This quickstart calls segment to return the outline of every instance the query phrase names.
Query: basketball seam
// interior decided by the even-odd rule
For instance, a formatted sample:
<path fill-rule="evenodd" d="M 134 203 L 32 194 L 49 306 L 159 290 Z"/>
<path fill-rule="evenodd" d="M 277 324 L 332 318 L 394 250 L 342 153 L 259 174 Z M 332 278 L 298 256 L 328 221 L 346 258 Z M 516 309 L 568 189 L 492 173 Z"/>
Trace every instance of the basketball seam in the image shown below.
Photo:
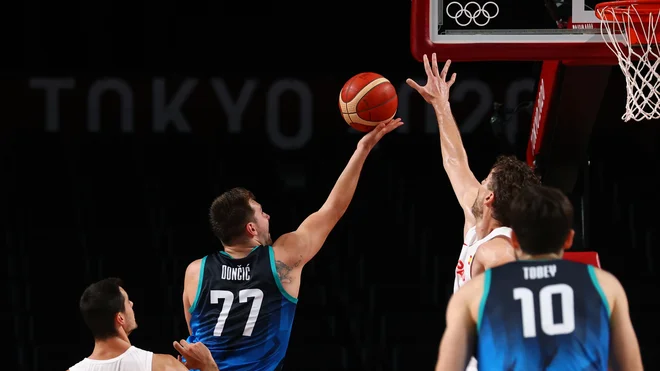
<path fill-rule="evenodd" d="M 362 112 L 368 111 L 382 106 L 390 102 L 394 99 L 398 97 L 397 96 L 396 94 L 386 101 L 376 106 L 370 107 L 367 109 L 366 109 L 359 111 L 354 112 L 354 114 L 358 114 Z"/>
<path fill-rule="evenodd" d="M 359 111 L 351 112 L 346 112 L 346 114 L 355 114 L 361 112 L 367 111 L 371 109 L 379 107 L 387 103 L 397 96 L 396 94 L 386 102 L 380 104 L 380 105 L 363 110 Z M 388 81 L 390 80 L 385 80 L 380 83 L 375 85 L 365 92 L 365 93 L 359 101 L 357 102 L 356 107 L 363 98 L 372 90 L 384 83 L 390 82 Z M 350 103 L 352 100 L 348 102 L 345 102 L 347 105 L 346 109 L 347 107 L 348 109 L 348 103 Z"/>
<path fill-rule="evenodd" d="M 355 81 L 356 79 L 357 81 L 357 75 L 353 77 L 350 83 L 346 89 L 346 91 L 350 90 L 350 89 Z M 345 103 L 347 104 L 352 100 L 350 100 Z M 341 93 L 340 96 L 341 98 Z M 342 99 L 343 101 L 343 96 Z"/>
<path fill-rule="evenodd" d="M 350 126 L 353 122 L 354 123 L 352 119 L 348 113 L 343 113 L 344 116 L 345 114 L 345 118 L 347 118 L 349 122 L 346 123 Z M 348 103 L 342 100 L 341 103 L 342 104 L 344 105 L 344 109 L 347 110 L 348 108 Z"/>

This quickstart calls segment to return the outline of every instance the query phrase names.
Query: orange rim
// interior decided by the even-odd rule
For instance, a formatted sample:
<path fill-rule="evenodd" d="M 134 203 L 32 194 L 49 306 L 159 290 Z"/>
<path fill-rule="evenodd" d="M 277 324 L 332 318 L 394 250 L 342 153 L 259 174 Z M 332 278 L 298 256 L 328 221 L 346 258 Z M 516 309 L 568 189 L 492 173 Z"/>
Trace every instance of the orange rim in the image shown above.
<path fill-rule="evenodd" d="M 656 15 L 660 14 L 660 0 L 623 0 L 621 1 L 612 1 L 600 3 L 596 5 L 595 10 L 596 16 L 600 19 L 606 21 L 616 21 L 615 16 L 628 16 L 632 19 L 634 23 L 640 23 L 648 21 L 652 15 Z M 634 10 L 630 11 L 632 7 Z"/>

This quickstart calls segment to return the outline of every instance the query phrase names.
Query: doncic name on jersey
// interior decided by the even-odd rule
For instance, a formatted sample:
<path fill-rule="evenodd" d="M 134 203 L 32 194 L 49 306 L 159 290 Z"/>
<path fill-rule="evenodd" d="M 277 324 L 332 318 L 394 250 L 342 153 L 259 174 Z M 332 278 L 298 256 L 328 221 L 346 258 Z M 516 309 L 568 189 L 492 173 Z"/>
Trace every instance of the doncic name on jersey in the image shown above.
<path fill-rule="evenodd" d="M 231 267 L 226 265 L 222 265 L 221 270 L 221 279 L 233 281 L 248 281 L 251 279 L 250 272 L 250 264 L 248 264 L 244 267 L 240 266 L 235 267 Z"/>

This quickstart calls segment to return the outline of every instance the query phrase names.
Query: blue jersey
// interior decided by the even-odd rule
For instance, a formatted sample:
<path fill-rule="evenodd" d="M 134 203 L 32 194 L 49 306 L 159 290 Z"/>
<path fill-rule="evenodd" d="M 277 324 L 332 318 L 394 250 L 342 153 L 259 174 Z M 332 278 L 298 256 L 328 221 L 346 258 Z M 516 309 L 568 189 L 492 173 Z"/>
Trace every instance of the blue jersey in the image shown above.
<path fill-rule="evenodd" d="M 534 370 L 552 371 L 591 370 L 607 371 L 610 339 L 609 306 L 595 275 L 594 267 L 564 260 L 522 261 L 509 263 L 485 272 L 484 291 L 479 310 L 477 353 L 479 371 L 499 370 L 521 371 Z"/>
<path fill-rule="evenodd" d="M 257 246 L 245 258 L 235 259 L 223 251 L 202 258 L 198 288 L 195 300 L 190 309 L 191 316 L 190 325 L 192 334 L 187 341 L 192 342 L 202 341 L 208 348 L 222 371 L 242 370 L 268 371 L 281 369 L 287 348 L 294 318 L 297 299 L 290 296 L 283 288 L 277 275 L 273 249 L 271 246 Z"/>

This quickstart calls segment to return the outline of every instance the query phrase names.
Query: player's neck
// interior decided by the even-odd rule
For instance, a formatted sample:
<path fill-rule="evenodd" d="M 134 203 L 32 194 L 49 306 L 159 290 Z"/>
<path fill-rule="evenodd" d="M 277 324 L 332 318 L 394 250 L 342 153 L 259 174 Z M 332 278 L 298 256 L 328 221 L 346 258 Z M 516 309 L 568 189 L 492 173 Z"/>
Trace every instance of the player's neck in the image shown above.
<path fill-rule="evenodd" d="M 115 358 L 119 356 L 128 350 L 132 346 L 128 338 L 125 334 L 122 334 L 117 336 L 106 339 L 100 340 L 95 340 L 95 345 L 92 354 L 87 358 L 95 360 L 105 360 Z"/>
<path fill-rule="evenodd" d="M 232 257 L 232 258 L 237 259 L 243 258 L 250 254 L 250 253 L 255 247 L 259 245 L 258 243 L 251 241 L 251 242 L 244 244 L 230 246 L 224 245 L 224 251 Z"/>
<path fill-rule="evenodd" d="M 524 261 L 525 260 L 557 260 L 562 258 L 563 257 L 559 254 L 549 254 L 531 255 L 522 253 L 519 257 L 518 255 L 518 260 Z"/>
<path fill-rule="evenodd" d="M 490 217 L 484 217 L 476 222 L 476 235 L 478 240 L 482 239 L 492 232 L 493 230 L 502 226 L 500 222 Z"/>

